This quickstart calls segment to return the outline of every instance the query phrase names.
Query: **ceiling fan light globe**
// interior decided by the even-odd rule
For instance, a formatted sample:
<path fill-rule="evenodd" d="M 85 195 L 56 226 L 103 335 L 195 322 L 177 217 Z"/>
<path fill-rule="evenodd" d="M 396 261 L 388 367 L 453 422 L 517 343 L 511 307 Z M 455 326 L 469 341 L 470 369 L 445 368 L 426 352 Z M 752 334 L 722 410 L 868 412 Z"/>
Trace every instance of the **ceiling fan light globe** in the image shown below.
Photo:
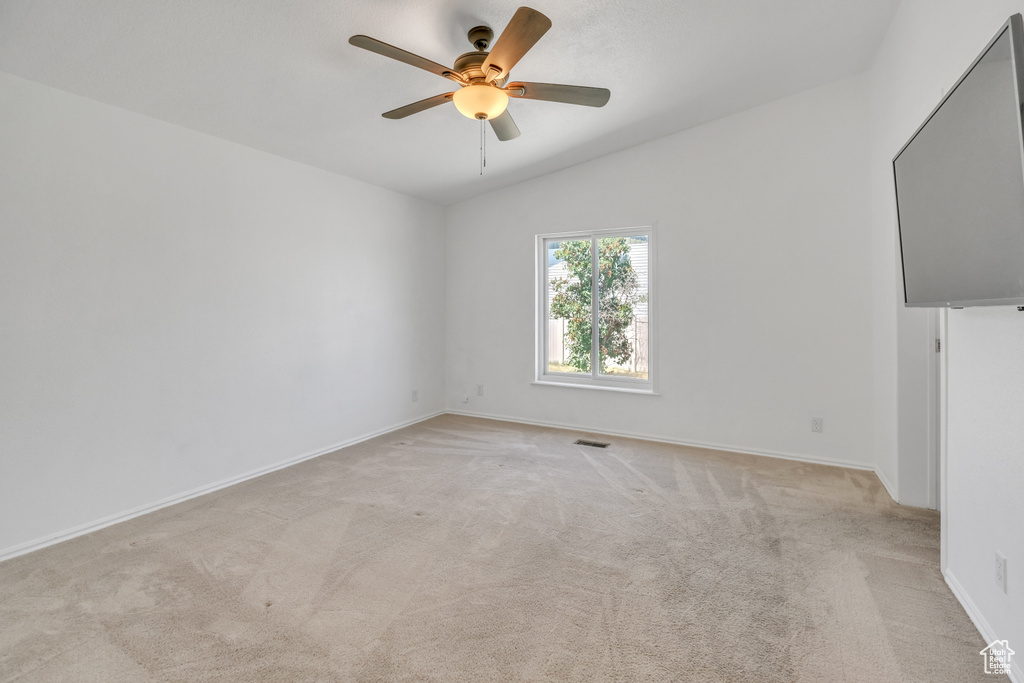
<path fill-rule="evenodd" d="M 459 112 L 470 119 L 492 119 L 503 114 L 508 105 L 509 97 L 504 91 L 490 84 L 470 84 L 456 91 L 453 96 L 454 103 Z"/>

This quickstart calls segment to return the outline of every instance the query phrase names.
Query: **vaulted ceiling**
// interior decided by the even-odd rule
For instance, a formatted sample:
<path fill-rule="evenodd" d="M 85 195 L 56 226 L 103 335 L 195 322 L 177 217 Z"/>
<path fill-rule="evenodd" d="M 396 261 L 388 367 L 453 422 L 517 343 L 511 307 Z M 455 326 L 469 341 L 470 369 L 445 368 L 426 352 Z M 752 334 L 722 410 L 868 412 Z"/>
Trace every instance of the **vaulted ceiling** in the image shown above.
<path fill-rule="evenodd" d="M 532 0 L 532 6 L 549 16 L 554 26 L 512 71 L 512 79 L 606 87 L 612 91 L 611 101 L 602 109 L 514 99 L 509 109 L 523 134 L 513 141 L 498 142 L 488 128 L 487 170 L 479 176 L 479 126 L 447 104 L 398 121 L 382 119 L 380 113 L 453 88 L 446 79 L 348 45 L 349 35 L 366 34 L 447 65 L 472 48 L 465 37 L 469 28 L 486 23 L 499 34 L 519 4 L 511 0 L 385 0 L 288 2 L 281 0 L 8 0 L 0 4 L 0 70 L 290 159 L 444 204 L 513 184 L 868 69 L 899 0 Z"/>

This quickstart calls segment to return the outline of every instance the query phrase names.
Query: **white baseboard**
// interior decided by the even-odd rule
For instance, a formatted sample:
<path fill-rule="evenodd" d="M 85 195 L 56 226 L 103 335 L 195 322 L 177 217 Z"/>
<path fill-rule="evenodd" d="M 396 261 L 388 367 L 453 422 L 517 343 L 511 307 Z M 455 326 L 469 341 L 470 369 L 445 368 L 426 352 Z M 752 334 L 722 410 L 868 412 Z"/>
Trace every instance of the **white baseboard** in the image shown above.
<path fill-rule="evenodd" d="M 633 438 L 656 442 L 767 457 L 868 471 L 876 474 L 892 496 L 892 492 L 880 475 L 876 467 L 854 462 L 810 456 L 779 451 L 764 450 L 728 444 L 684 440 L 656 435 L 623 431 L 613 431 L 563 423 L 525 419 L 516 417 L 451 410 L 446 410 L 448 414 L 562 429 L 593 434 L 600 434 Z"/>
<path fill-rule="evenodd" d="M 439 411 L 391 426 L 341 442 L 227 479 L 203 486 L 125 511 L 104 517 L 69 529 L 5 549 L 0 550 L 0 562 L 95 531 L 200 496 L 330 453 L 439 416 L 446 411 Z"/>
<path fill-rule="evenodd" d="M 873 470 L 890 496 L 893 501 L 899 503 L 896 493 L 896 488 L 889 480 L 882 470 L 878 467 L 874 467 Z"/>
<path fill-rule="evenodd" d="M 999 637 L 987 621 L 981 612 L 952 572 L 947 567 L 942 573 L 947 585 L 960 603 L 971 620 L 981 635 L 986 644 L 991 643 Z M 1010 680 L 1014 683 L 1024 683 L 1024 673 L 1019 658 L 1013 658 L 1011 662 Z M 979 655 L 979 668 L 981 659 Z"/>
<path fill-rule="evenodd" d="M 482 418 L 593 433 L 600 433 L 615 436 L 621 436 L 658 442 L 769 457 L 869 471 L 876 475 L 892 500 L 898 503 L 897 490 L 880 468 L 853 462 L 778 451 L 755 449 L 736 445 L 691 441 L 641 433 L 601 430 L 596 431 L 586 427 L 555 422 L 531 420 L 508 416 L 452 410 L 447 410 L 448 414 Z"/>
<path fill-rule="evenodd" d="M 531 420 L 509 416 L 451 410 L 442 410 L 370 433 L 227 479 L 106 517 L 0 551 L 0 562 L 79 536 L 209 493 L 219 490 L 388 433 L 444 414 L 448 414 L 562 429 L 593 434 L 603 434 L 713 450 L 753 455 L 869 471 L 875 473 L 892 498 L 894 489 L 879 469 L 859 463 L 785 452 L 757 449 L 729 444 L 691 441 L 635 432 L 598 430 L 583 426 L 547 421 Z"/>

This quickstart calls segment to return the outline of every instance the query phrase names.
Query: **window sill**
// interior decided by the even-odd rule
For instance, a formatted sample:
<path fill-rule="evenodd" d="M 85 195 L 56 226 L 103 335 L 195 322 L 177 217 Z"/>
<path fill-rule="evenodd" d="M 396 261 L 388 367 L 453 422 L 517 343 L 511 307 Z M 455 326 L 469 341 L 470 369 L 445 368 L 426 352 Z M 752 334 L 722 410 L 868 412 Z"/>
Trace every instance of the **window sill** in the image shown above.
<path fill-rule="evenodd" d="M 530 383 L 536 385 L 603 391 L 656 396 L 661 394 L 650 388 L 634 388 L 603 385 L 574 383 L 559 381 L 555 381 L 536 380 Z"/>

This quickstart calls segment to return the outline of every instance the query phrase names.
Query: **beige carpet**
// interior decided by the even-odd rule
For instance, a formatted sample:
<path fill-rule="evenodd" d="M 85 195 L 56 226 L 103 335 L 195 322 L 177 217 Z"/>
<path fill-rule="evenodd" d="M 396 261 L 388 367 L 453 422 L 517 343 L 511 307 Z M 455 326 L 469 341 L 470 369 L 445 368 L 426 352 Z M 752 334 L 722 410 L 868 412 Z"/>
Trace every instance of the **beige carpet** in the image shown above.
<path fill-rule="evenodd" d="M 0 680 L 11 681 L 938 681 L 1001 680 L 982 673 L 982 639 L 945 585 L 938 570 L 938 515 L 894 505 L 871 473 L 615 438 L 607 451 L 572 445 L 583 434 L 445 415 L 339 452 L 0 564 Z"/>

